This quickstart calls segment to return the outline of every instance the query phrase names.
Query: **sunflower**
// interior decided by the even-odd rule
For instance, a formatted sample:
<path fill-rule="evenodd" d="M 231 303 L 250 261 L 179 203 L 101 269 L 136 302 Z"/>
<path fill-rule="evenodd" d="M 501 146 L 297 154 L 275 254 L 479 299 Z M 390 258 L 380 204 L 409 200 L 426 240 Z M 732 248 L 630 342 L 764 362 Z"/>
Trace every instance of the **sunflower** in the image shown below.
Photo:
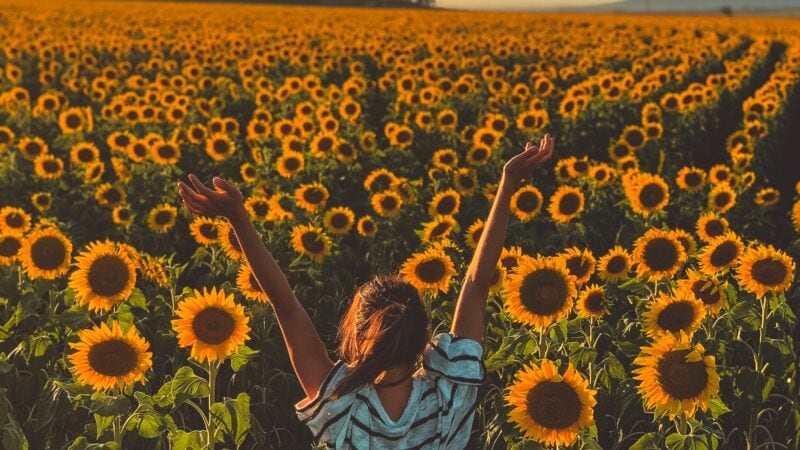
<path fill-rule="evenodd" d="M 40 278 L 52 280 L 66 273 L 71 261 L 72 243 L 64 234 L 54 227 L 47 227 L 35 230 L 26 236 L 19 251 L 18 256 L 29 278 L 33 279 Z"/>
<path fill-rule="evenodd" d="M 697 409 L 706 410 L 710 399 L 718 395 L 720 377 L 716 372 L 714 356 L 704 354 L 706 349 L 700 344 L 691 345 L 689 337 L 685 335 L 678 337 L 671 334 L 666 334 L 651 345 L 642 347 L 640 355 L 634 360 L 634 365 L 641 366 L 633 370 L 635 380 L 639 381 L 638 388 L 648 409 L 653 408 L 657 416 L 668 414 L 672 419 L 677 415 L 693 416 Z"/>
<path fill-rule="evenodd" d="M 294 191 L 294 196 L 297 206 L 298 206 L 310 212 L 314 212 L 323 209 L 329 197 L 329 191 L 320 182 L 315 182 L 308 184 L 302 184 Z"/>
<path fill-rule="evenodd" d="M 589 249 L 581 249 L 577 247 L 572 247 L 561 254 L 570 273 L 576 278 L 575 283 L 579 286 L 589 281 L 592 275 L 595 272 L 596 260 Z"/>
<path fill-rule="evenodd" d="M 192 235 L 198 244 L 208 247 L 218 242 L 219 236 L 219 229 L 217 221 L 208 217 L 197 216 L 192 222 L 189 227 L 191 235 Z"/>
<path fill-rule="evenodd" d="M 702 273 L 692 269 L 688 269 L 686 278 L 677 281 L 679 289 L 693 293 L 696 299 L 701 301 L 705 307 L 708 314 L 716 316 L 728 303 L 727 295 L 725 289 L 727 283 L 723 283 L 713 277 L 709 277 Z"/>
<path fill-rule="evenodd" d="M 671 296 L 663 292 L 660 293 L 658 299 L 652 300 L 647 311 L 643 313 L 641 320 L 646 334 L 651 337 L 656 338 L 665 333 L 686 333 L 690 338 L 699 327 L 706 313 L 703 303 L 696 298 L 692 291 L 678 290 Z"/>
<path fill-rule="evenodd" d="M 89 142 L 81 142 L 72 146 L 70 153 L 70 159 L 73 164 L 78 165 L 85 165 L 99 160 L 100 156 L 100 151 L 95 145 Z"/>
<path fill-rule="evenodd" d="M 289 150 L 291 151 L 284 151 L 280 157 L 275 162 L 277 171 L 282 178 L 289 178 L 303 171 L 305 163 L 304 155 L 301 153 Z"/>
<path fill-rule="evenodd" d="M 576 371 L 570 362 L 563 376 L 559 374 L 557 367 L 551 360 L 543 359 L 538 366 L 531 365 L 518 371 L 515 377 L 516 381 L 509 387 L 509 392 L 504 399 L 510 408 L 509 419 L 527 438 L 535 440 L 549 446 L 570 446 L 575 442 L 580 431 L 587 429 L 594 423 L 593 412 L 596 402 L 595 397 L 596 391 L 590 388 L 587 380 Z"/>
<path fill-rule="evenodd" d="M 150 210 L 147 221 L 149 227 L 153 232 L 161 234 L 165 233 L 174 226 L 177 216 L 177 208 L 167 203 L 158 205 Z"/>
<path fill-rule="evenodd" d="M 511 272 L 515 270 L 519 265 L 521 261 L 525 256 L 523 252 L 521 247 L 517 246 L 513 246 L 509 248 L 503 248 L 499 260 L 499 262 L 504 268 L 507 272 Z"/>
<path fill-rule="evenodd" d="M 492 153 L 492 149 L 488 147 L 484 146 L 473 146 L 467 151 L 466 160 L 470 165 L 479 166 L 485 165 L 491 157 Z"/>
<path fill-rule="evenodd" d="M 427 290 L 438 290 L 442 292 L 447 292 L 450 279 L 456 273 L 454 265 L 449 256 L 440 248 L 431 248 L 423 252 L 415 253 L 404 262 L 400 271 L 401 275 L 410 283 L 420 291 Z"/>
<path fill-rule="evenodd" d="M 129 205 L 124 204 L 114 207 L 112 211 L 112 219 L 115 224 L 126 226 L 130 225 L 132 223 L 134 215 Z"/>
<path fill-rule="evenodd" d="M 31 227 L 31 217 L 24 209 L 10 206 L 6 206 L 0 209 L 0 233 L 18 236 L 24 235 Z"/>
<path fill-rule="evenodd" d="M 126 200 L 126 192 L 118 186 L 113 185 L 109 183 L 103 183 L 96 188 L 95 193 L 95 198 L 101 206 L 115 207 L 123 204 Z"/>
<path fill-rule="evenodd" d="M 477 247 L 479 241 L 485 227 L 485 222 L 481 219 L 476 219 L 476 221 L 467 229 L 465 238 L 467 245 L 473 249 Z"/>
<path fill-rule="evenodd" d="M 324 216 L 324 220 L 325 229 L 332 234 L 337 235 L 342 235 L 347 234 L 355 223 L 355 215 L 351 209 L 347 207 L 334 207 L 327 211 Z"/>
<path fill-rule="evenodd" d="M 678 187 L 689 192 L 696 192 L 702 189 L 705 184 L 706 177 L 706 173 L 701 169 L 693 167 L 682 167 L 679 171 L 676 177 L 676 183 Z"/>
<path fill-rule="evenodd" d="M 709 242 L 718 237 L 723 235 L 728 229 L 729 223 L 724 217 L 719 217 L 715 212 L 706 212 L 699 217 L 696 223 L 696 233 L 701 240 L 705 242 Z"/>
<path fill-rule="evenodd" d="M 87 245 L 86 249 L 76 257 L 77 269 L 69 276 L 69 286 L 76 294 L 76 298 L 81 305 L 87 305 L 90 311 L 101 312 L 108 312 L 117 303 L 126 299 L 133 290 L 136 280 L 135 264 L 129 258 L 127 253 L 121 250 L 111 242 L 100 242 L 96 241 Z"/>
<path fill-rule="evenodd" d="M 0 233 L 0 266 L 4 266 L 12 264 L 17 258 L 20 250 L 23 244 L 22 238 L 18 236 Z"/>
<path fill-rule="evenodd" d="M 301 254 L 306 255 L 316 262 L 321 263 L 326 256 L 330 255 L 330 250 L 331 244 L 330 239 L 321 228 L 308 225 L 295 225 L 292 230 L 292 244 L 295 251 Z"/>
<path fill-rule="evenodd" d="M 227 134 L 221 133 L 217 133 L 212 135 L 206 140 L 205 151 L 214 161 L 221 161 L 230 157 L 235 152 L 236 147 L 232 139 Z"/>
<path fill-rule="evenodd" d="M 220 221 L 217 226 L 218 234 L 217 242 L 222 248 L 224 252 L 230 259 L 237 260 L 244 259 L 244 254 L 234 230 L 233 226 L 227 221 Z"/>
<path fill-rule="evenodd" d="M 80 132 L 84 130 L 91 131 L 93 127 L 92 111 L 91 108 L 71 107 L 63 110 L 59 115 L 59 126 L 63 134 L 68 134 Z"/>
<path fill-rule="evenodd" d="M 561 223 L 565 223 L 578 216 L 584 210 L 584 194 L 579 188 L 565 185 L 561 185 L 551 198 L 548 210 L 553 220 Z"/>
<path fill-rule="evenodd" d="M 87 165 L 84 174 L 84 183 L 94 183 L 99 182 L 104 172 L 105 166 L 104 162 L 98 161 L 97 162 L 91 163 Z"/>
<path fill-rule="evenodd" d="M 390 188 L 390 186 L 398 180 L 397 176 L 392 172 L 385 168 L 380 168 L 371 171 L 369 175 L 365 179 L 363 183 L 364 188 L 370 192 L 380 192 Z"/>
<path fill-rule="evenodd" d="M 792 258 L 784 252 L 773 247 L 760 244 L 746 250 L 738 262 L 736 269 L 736 278 L 740 287 L 747 291 L 755 294 L 757 298 L 762 299 L 767 293 L 778 294 L 784 293 L 791 285 L 795 270 L 795 264 Z"/>
<path fill-rule="evenodd" d="M 258 174 L 255 167 L 251 163 L 248 162 L 241 164 L 239 172 L 242 179 L 245 183 L 252 183 L 256 181 L 258 177 Z"/>
<path fill-rule="evenodd" d="M 593 185 L 597 187 L 601 187 L 608 186 L 614 178 L 615 174 L 615 169 L 605 163 L 601 163 L 592 166 L 589 171 L 589 176 L 591 181 Z"/>
<path fill-rule="evenodd" d="M 673 276 L 683 265 L 687 259 L 683 246 L 671 232 L 653 228 L 637 239 L 634 245 L 633 257 L 637 265 L 636 271 L 639 278 L 645 278 L 649 281 L 662 280 Z"/>
<path fill-rule="evenodd" d="M 714 187 L 709 194 L 708 199 L 708 205 L 709 209 L 721 214 L 727 211 L 735 205 L 736 201 L 736 193 L 727 182 L 721 182 Z"/>
<path fill-rule="evenodd" d="M 399 194 L 393 191 L 384 191 L 372 195 L 371 200 L 371 205 L 378 215 L 385 217 L 394 217 L 398 215 L 403 204 L 403 201 Z"/>
<path fill-rule="evenodd" d="M 106 390 L 116 387 L 122 387 L 135 382 L 144 381 L 144 373 L 152 367 L 152 352 L 148 351 L 150 347 L 148 343 L 132 325 L 124 333 L 118 321 L 112 321 L 110 328 L 105 322 L 91 329 L 86 329 L 78 331 L 79 342 L 70 342 L 69 346 L 76 350 L 67 357 L 72 365 L 77 381 L 99 391 Z"/>
<path fill-rule="evenodd" d="M 633 211 L 646 217 L 654 212 L 660 211 L 669 203 L 669 189 L 665 181 L 657 175 L 636 172 L 631 176 L 623 177 L 623 183 L 626 196 L 631 204 Z"/>
<path fill-rule="evenodd" d="M 436 216 L 432 221 L 425 223 L 421 235 L 422 242 L 432 242 L 436 240 L 448 238 L 451 232 L 458 222 L 451 216 Z"/>
<path fill-rule="evenodd" d="M 455 187 L 459 194 L 467 196 L 471 195 L 478 189 L 478 181 L 476 172 L 467 168 L 461 168 L 453 171 L 453 182 Z"/>
<path fill-rule="evenodd" d="M 505 304 L 505 308 L 514 320 L 532 326 L 542 332 L 553 323 L 567 316 L 572 308 L 574 299 L 577 293 L 574 276 L 570 274 L 563 257 L 538 257 L 524 259 L 510 276 L 506 287 L 507 293 Z"/>
<path fill-rule="evenodd" d="M 430 216 L 435 217 L 440 215 L 451 216 L 456 215 L 459 210 L 461 197 L 459 193 L 451 188 L 444 191 L 438 192 L 430 202 L 428 210 Z"/>
<path fill-rule="evenodd" d="M 713 184 L 726 183 L 730 182 L 732 175 L 730 167 L 723 164 L 718 164 L 709 169 L 709 181 Z"/>
<path fill-rule="evenodd" d="M 800 234 L 800 199 L 793 204 L 791 217 L 794 228 Z"/>
<path fill-rule="evenodd" d="M 535 187 L 530 185 L 526 185 L 519 188 L 512 196 L 510 201 L 511 211 L 521 222 L 526 222 L 533 218 L 540 212 L 543 202 L 543 198 L 542 193 Z"/>
<path fill-rule="evenodd" d="M 226 295 L 224 291 L 215 287 L 209 291 L 204 287 L 202 293 L 195 289 L 192 295 L 180 302 L 175 314 L 179 318 L 171 320 L 173 328 L 177 335 L 179 347 L 191 346 L 191 357 L 199 362 L 221 360 L 230 355 L 249 338 L 250 327 L 248 325 L 249 319 L 246 315 L 242 305 L 237 305 L 233 300 L 233 294 Z"/>
<path fill-rule="evenodd" d="M 434 167 L 438 168 L 445 171 L 449 171 L 455 169 L 458 164 L 458 155 L 453 149 L 449 148 L 444 148 L 436 151 L 433 155 L 432 160 Z"/>
<path fill-rule="evenodd" d="M 647 136 L 646 132 L 642 127 L 635 125 L 628 125 L 623 131 L 621 137 L 621 141 L 625 143 L 633 149 L 638 150 L 644 147 L 647 142 Z"/>
<path fill-rule="evenodd" d="M 245 208 L 248 212 L 252 220 L 258 222 L 263 222 L 268 219 L 271 211 L 271 207 L 269 198 L 259 195 L 248 197 L 245 203 Z"/>
<path fill-rule="evenodd" d="M 38 211 L 43 212 L 50 208 L 52 201 L 52 195 L 48 192 L 36 192 L 31 197 L 31 202 Z M 2 228 L 1 224 L 0 228 Z"/>
<path fill-rule="evenodd" d="M 609 312 L 608 307 L 608 300 L 602 285 L 592 284 L 586 286 L 580 293 L 576 302 L 575 307 L 578 317 L 600 319 Z"/>
<path fill-rule="evenodd" d="M 780 193 L 776 188 L 766 187 L 768 188 L 763 188 L 756 193 L 754 200 L 755 204 L 764 207 L 772 206 L 779 202 L 780 198 Z"/>
<path fill-rule="evenodd" d="M 726 233 L 710 241 L 703 249 L 700 254 L 700 267 L 702 272 L 710 276 L 717 274 L 733 266 L 744 251 L 744 245 L 738 235 L 731 231 L 727 231 Z"/>
<path fill-rule="evenodd" d="M 57 179 L 63 174 L 64 168 L 64 164 L 62 160 L 50 154 L 41 154 L 34 161 L 34 169 L 37 176 L 43 179 Z"/>
<path fill-rule="evenodd" d="M 621 159 L 633 156 L 634 150 L 630 145 L 623 141 L 616 141 L 611 144 L 608 149 L 608 154 L 610 158 L 614 161 L 619 162 Z"/>
<path fill-rule="evenodd" d="M 357 226 L 357 230 L 359 234 L 365 237 L 370 237 L 374 236 L 377 232 L 377 225 L 373 219 L 370 215 L 365 215 L 358 220 Z"/>
<path fill-rule="evenodd" d="M 269 302 L 268 296 L 265 293 L 256 279 L 249 265 L 245 263 L 241 264 L 237 274 L 236 283 L 238 288 L 242 294 L 247 299 L 265 303 Z"/>

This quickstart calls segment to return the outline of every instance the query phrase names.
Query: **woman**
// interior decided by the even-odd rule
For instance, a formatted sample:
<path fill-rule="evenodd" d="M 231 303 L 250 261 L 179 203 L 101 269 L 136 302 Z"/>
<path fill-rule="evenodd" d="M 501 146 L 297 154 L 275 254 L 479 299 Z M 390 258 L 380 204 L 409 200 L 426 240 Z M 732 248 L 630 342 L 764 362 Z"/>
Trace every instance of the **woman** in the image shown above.
<path fill-rule="evenodd" d="M 492 207 L 460 291 L 450 332 L 437 334 L 429 341 L 429 321 L 427 313 L 416 289 L 397 276 L 379 276 L 359 287 L 340 325 L 339 360 L 333 362 L 308 315 L 294 294 L 284 274 L 258 235 L 244 207 L 243 196 L 236 187 L 216 176 L 212 181 L 217 190 L 210 189 L 193 175 L 189 176 L 192 186 L 179 181 L 179 191 L 186 207 L 195 214 L 214 217 L 222 216 L 230 221 L 255 278 L 273 305 L 294 370 L 306 395 L 295 407 L 299 418 L 312 430 L 315 439 L 333 448 L 464 448 L 468 442 L 473 419 L 478 387 L 485 379 L 481 348 L 487 298 L 506 235 L 511 197 L 527 173 L 549 160 L 554 150 L 554 140 L 547 134 L 538 147 L 528 142 L 524 150 L 506 162 Z M 421 358 L 422 369 L 413 374 Z"/>

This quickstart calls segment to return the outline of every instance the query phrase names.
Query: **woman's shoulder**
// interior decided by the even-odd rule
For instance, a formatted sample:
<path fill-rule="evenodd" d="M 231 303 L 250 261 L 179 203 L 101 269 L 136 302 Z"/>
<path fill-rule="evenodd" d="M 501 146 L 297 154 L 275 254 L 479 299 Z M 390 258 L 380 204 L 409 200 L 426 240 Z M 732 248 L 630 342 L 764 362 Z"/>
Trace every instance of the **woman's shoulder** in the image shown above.
<path fill-rule="evenodd" d="M 436 334 L 431 340 L 430 344 L 423 354 L 423 368 L 425 372 L 425 377 L 434 380 L 443 380 L 454 383 L 467 384 L 481 384 L 485 381 L 486 371 L 482 358 L 483 354 L 483 348 L 481 344 L 473 339 L 454 335 L 448 332 Z"/>

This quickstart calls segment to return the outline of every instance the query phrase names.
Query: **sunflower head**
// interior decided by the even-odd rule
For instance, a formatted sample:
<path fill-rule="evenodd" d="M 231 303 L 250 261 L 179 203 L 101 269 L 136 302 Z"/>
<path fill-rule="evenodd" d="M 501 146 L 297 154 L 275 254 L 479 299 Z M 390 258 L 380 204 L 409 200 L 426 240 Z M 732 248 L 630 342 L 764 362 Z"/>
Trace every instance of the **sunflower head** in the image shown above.
<path fill-rule="evenodd" d="M 330 239 L 321 228 L 308 225 L 298 225 L 293 228 L 292 233 L 292 244 L 296 252 L 307 256 L 317 263 L 321 263 L 326 256 L 330 255 L 331 247 Z"/>
<path fill-rule="evenodd" d="M 553 220 L 560 223 L 564 223 L 568 222 L 579 215 L 584 208 L 584 194 L 579 188 L 571 186 L 563 185 L 552 195 L 548 210 Z"/>
<path fill-rule="evenodd" d="M 265 303 L 269 302 L 269 298 L 263 290 L 254 275 L 252 270 L 248 264 L 242 263 L 237 274 L 236 283 L 239 290 L 247 299 Z"/>
<path fill-rule="evenodd" d="M 633 256 L 637 266 L 637 275 L 641 278 L 645 278 L 649 281 L 661 280 L 673 276 L 683 266 L 687 258 L 685 250 L 679 240 L 670 232 L 658 229 L 650 229 L 636 241 Z"/>
<path fill-rule="evenodd" d="M 546 445 L 569 446 L 575 442 L 579 432 L 592 425 L 596 391 L 590 388 L 586 379 L 577 372 L 571 362 L 562 376 L 553 362 L 544 358 L 539 366 L 531 365 L 520 370 L 516 375 L 516 380 L 509 388 L 509 392 L 505 397 L 506 402 L 511 408 L 509 418 L 522 432 L 527 438 L 535 440 Z"/>
<path fill-rule="evenodd" d="M 590 318 L 601 318 L 609 312 L 608 308 L 609 306 L 607 297 L 603 287 L 596 284 L 592 284 L 586 286 L 579 295 L 576 304 L 576 311 L 579 317 Z"/>
<path fill-rule="evenodd" d="M 685 333 L 678 336 L 666 334 L 649 346 L 642 347 L 640 355 L 634 360 L 634 365 L 640 366 L 633 370 L 634 378 L 639 384 L 638 388 L 643 398 L 646 408 L 655 410 L 656 416 L 667 415 L 672 418 L 678 415 L 693 416 L 697 409 L 706 410 L 708 406 L 708 401 L 718 394 L 720 377 L 715 370 L 715 356 L 707 355 L 701 344 L 691 345 L 689 338 Z"/>
<path fill-rule="evenodd" d="M 696 331 L 705 315 L 706 311 L 702 304 L 691 291 L 678 289 L 672 296 L 662 292 L 657 299 L 653 300 L 644 314 L 642 320 L 646 333 L 653 338 L 669 333 L 676 334 L 684 333 L 690 336 Z"/>
<path fill-rule="evenodd" d="M 535 258 L 525 258 L 509 277 L 506 289 L 507 293 L 505 304 L 505 308 L 514 320 L 533 326 L 538 330 L 544 330 L 553 323 L 567 316 L 573 305 L 574 299 L 577 293 L 575 278 L 569 271 L 563 258 L 539 256 Z"/>
<path fill-rule="evenodd" d="M 141 337 L 133 326 L 122 332 L 119 322 L 113 321 L 110 327 L 104 323 L 91 329 L 78 331 L 79 342 L 70 342 L 69 346 L 76 351 L 68 356 L 78 382 L 90 386 L 96 390 L 106 390 L 116 387 L 123 387 L 131 383 L 144 380 L 144 373 L 152 367 L 152 354 L 149 350 L 149 345 L 145 339 Z"/>
<path fill-rule="evenodd" d="M 72 243 L 64 234 L 54 227 L 44 227 L 36 230 L 28 234 L 23 241 L 18 254 L 23 267 L 30 279 L 42 278 L 52 280 L 67 272 L 71 261 Z"/>
<path fill-rule="evenodd" d="M 421 291 L 426 290 L 447 292 L 450 279 L 456 272 L 453 262 L 443 249 L 434 247 L 420 253 L 416 253 L 406 260 L 400 271 L 405 280 Z"/>
<path fill-rule="evenodd" d="M 795 272 L 795 263 L 791 256 L 771 246 L 760 244 L 753 247 L 747 248 L 736 266 L 736 278 L 740 287 L 754 294 L 760 299 L 769 294 L 775 295 L 784 293 L 791 285 Z"/>
<path fill-rule="evenodd" d="M 562 256 L 569 271 L 576 279 L 576 285 L 581 285 L 587 282 L 595 271 L 596 261 L 590 250 L 586 249 L 581 249 L 577 247 L 573 247 L 563 252 Z"/>
<path fill-rule="evenodd" d="M 132 291 L 136 281 L 135 262 L 130 259 L 128 253 L 110 241 L 102 242 L 97 241 L 89 244 L 86 249 L 76 257 L 77 269 L 70 275 L 69 286 L 75 291 L 78 302 L 83 305 L 87 305 L 90 310 L 107 312 L 117 303 L 126 299 Z"/>
<path fill-rule="evenodd" d="M 233 294 L 227 294 L 221 289 L 214 287 L 210 291 L 204 287 L 202 292 L 195 289 L 191 295 L 180 302 L 176 311 L 176 319 L 171 320 L 173 328 L 177 335 L 179 346 L 186 347 L 191 346 L 191 357 L 199 362 L 223 360 L 231 354 L 249 338 L 250 327 L 248 325 L 249 318 L 245 315 L 244 308 L 233 301 Z"/>

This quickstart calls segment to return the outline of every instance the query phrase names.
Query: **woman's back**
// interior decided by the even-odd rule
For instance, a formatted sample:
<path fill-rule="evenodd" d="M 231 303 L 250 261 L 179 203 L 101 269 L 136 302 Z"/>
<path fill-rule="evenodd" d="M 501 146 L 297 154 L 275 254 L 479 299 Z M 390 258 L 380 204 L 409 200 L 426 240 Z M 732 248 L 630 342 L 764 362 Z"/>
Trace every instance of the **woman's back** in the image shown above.
<path fill-rule="evenodd" d="M 316 398 L 302 400 L 296 404 L 298 417 L 310 428 L 316 439 L 332 448 L 377 449 L 460 449 L 466 446 L 470 435 L 479 386 L 485 379 L 481 344 L 471 339 L 440 333 L 432 338 L 431 343 L 423 353 L 423 370 L 421 376 L 415 377 L 405 409 L 397 421 L 393 420 L 385 410 L 373 385 L 368 383 L 334 401 L 329 398 L 334 388 L 346 373 L 347 367 L 342 360 L 338 361 L 325 379 Z"/>

